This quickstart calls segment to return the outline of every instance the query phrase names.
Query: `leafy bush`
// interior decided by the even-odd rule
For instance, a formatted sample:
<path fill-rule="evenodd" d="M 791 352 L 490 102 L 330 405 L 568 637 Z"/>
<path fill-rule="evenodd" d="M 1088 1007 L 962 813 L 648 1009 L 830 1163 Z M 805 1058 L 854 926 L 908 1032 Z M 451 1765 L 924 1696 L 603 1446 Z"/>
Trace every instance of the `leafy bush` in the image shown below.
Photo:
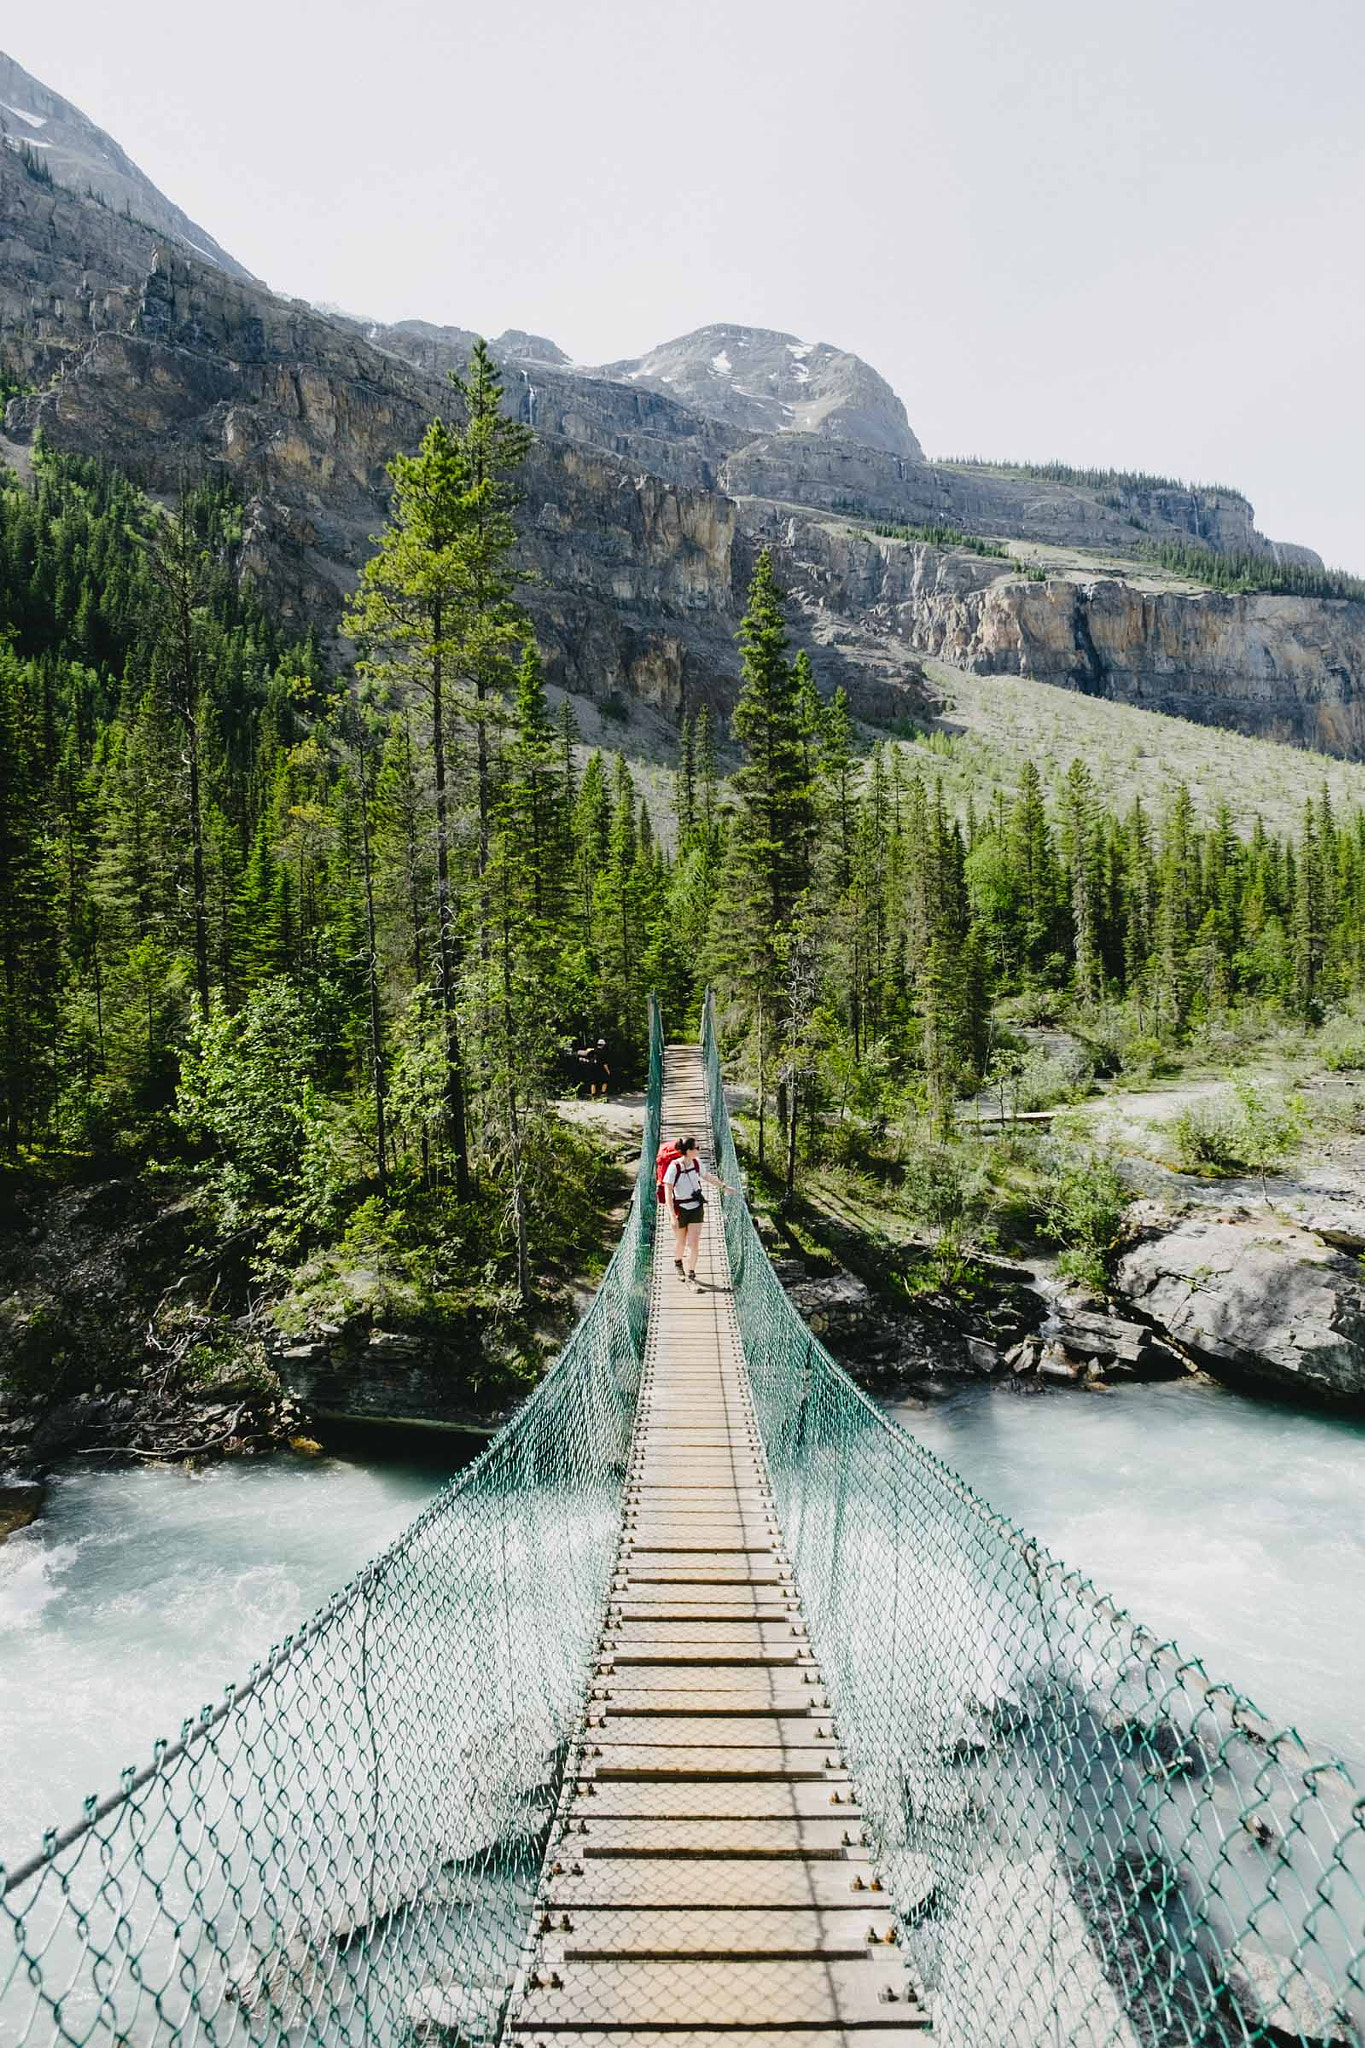
<path fill-rule="evenodd" d="M 928 1144 L 917 1150 L 905 1166 L 901 1188 L 903 1202 L 910 1215 L 932 1233 L 930 1273 L 922 1279 L 914 1273 L 891 1276 L 909 1293 L 923 1292 L 926 1285 L 951 1293 L 971 1292 L 982 1277 L 969 1256 L 968 1242 L 980 1247 L 995 1239 L 990 1221 L 991 1191 L 984 1165 L 961 1147 L 949 1144 Z"/>
<path fill-rule="evenodd" d="M 1185 1171 L 1209 1174 L 1239 1171 L 1243 1163 L 1238 1146 L 1235 1108 L 1225 1094 L 1206 1101 L 1190 1104 L 1179 1113 L 1172 1129 L 1178 1165 Z"/>
<path fill-rule="evenodd" d="M 1304 1104 L 1295 1095 L 1275 1104 L 1250 1081 L 1241 1081 L 1207 1101 L 1189 1105 L 1176 1119 L 1173 1134 L 1180 1168 L 1213 1176 L 1246 1172 L 1259 1173 L 1264 1193 L 1267 1176 L 1283 1164 L 1305 1135 Z"/>
<path fill-rule="evenodd" d="M 174 1119 L 192 1142 L 210 1147 L 213 1157 L 206 1180 L 216 1223 L 225 1235 L 259 1224 L 269 1226 L 278 1250 L 295 1241 L 306 1224 L 333 1221 L 339 1169 L 315 1078 L 326 1046 L 322 1006 L 282 976 L 261 984 L 235 1015 L 221 1008 L 192 1016 L 183 1055 Z"/>
<path fill-rule="evenodd" d="M 1354 1072 L 1365 1070 L 1365 1031 L 1355 1029 L 1344 1033 L 1322 1047 L 1320 1055 L 1322 1065 L 1330 1072 Z"/>
<path fill-rule="evenodd" d="M 1016 1114 L 1039 1110 L 1083 1099 L 1094 1075 L 1091 1059 L 1085 1047 L 1077 1046 L 1054 1053 L 1037 1049 L 1025 1058 L 1012 1088 Z"/>
<path fill-rule="evenodd" d="M 1120 1238 L 1125 1214 L 1132 1197 L 1114 1162 L 1102 1153 L 1078 1147 L 1058 1145 L 1049 1149 L 1038 1191 L 1039 1226 L 1044 1236 L 1063 1247 L 1058 1265 L 1065 1275 L 1100 1292 L 1107 1287 L 1113 1260 Z"/>
<path fill-rule="evenodd" d="M 1001 1001 L 997 1007 L 997 1014 L 1012 1025 L 1041 1027 L 1055 1024 L 1066 1008 L 1067 998 L 1064 991 L 1058 987 L 1028 989 Z"/>

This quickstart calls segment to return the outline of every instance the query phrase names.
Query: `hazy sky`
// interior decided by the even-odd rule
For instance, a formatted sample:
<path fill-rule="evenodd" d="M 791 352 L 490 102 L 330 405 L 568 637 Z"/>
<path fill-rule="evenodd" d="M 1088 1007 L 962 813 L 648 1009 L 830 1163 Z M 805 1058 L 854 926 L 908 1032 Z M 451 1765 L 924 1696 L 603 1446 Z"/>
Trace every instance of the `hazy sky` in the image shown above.
<path fill-rule="evenodd" d="M 927 451 L 1114 463 L 1239 484 L 1255 501 L 1262 530 L 1365 572 L 1365 0 L 859 0 L 697 0 L 665 8 L 651 0 L 384 0 L 238 0 L 227 10 L 188 0 L 69 0 L 3 29 L 9 53 L 110 130 L 156 183 L 277 289 L 369 313 L 547 333 L 579 361 L 610 360 L 715 319 L 771 326 L 857 350 L 893 382 Z"/>

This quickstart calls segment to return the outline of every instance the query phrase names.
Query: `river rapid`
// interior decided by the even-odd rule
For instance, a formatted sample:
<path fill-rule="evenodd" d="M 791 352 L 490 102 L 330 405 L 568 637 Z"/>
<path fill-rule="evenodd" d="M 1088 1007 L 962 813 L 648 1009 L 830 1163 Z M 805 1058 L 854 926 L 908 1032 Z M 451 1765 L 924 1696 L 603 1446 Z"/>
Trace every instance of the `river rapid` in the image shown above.
<path fill-rule="evenodd" d="M 1082 1571 L 1141 1621 L 1202 1660 L 1212 1678 L 1233 1683 L 1268 1715 L 1365 1768 L 1365 1422 L 1255 1399 L 1205 1381 L 1178 1381 L 1093 1392 L 1062 1389 L 1027 1398 L 978 1383 L 943 1401 L 894 1403 L 888 1412 L 1065 1563 Z"/>
<path fill-rule="evenodd" d="M 215 1699 L 401 1530 L 440 1487 L 450 1467 L 330 1457 L 314 1461 L 284 1456 L 256 1463 L 233 1460 L 196 1473 L 170 1469 L 65 1472 L 52 1480 L 44 1515 L 0 1546 L 0 1861 L 14 1861 L 36 1847 L 44 1828 L 73 1820 L 88 1793 L 113 1790 L 122 1767 L 147 1763 L 157 1737 L 175 1738 L 184 1715 Z"/>
<path fill-rule="evenodd" d="M 1365 1425 L 1248 1399 L 1214 1386 L 1178 1383 L 1089 1394 L 1064 1390 L 1031 1399 L 976 1385 L 938 1404 L 902 1403 L 890 1411 L 991 1500 L 1210 1668 L 1251 1694 L 1265 1711 L 1361 1762 L 1365 1747 Z M 185 1713 L 213 1699 L 405 1526 L 451 1469 L 337 1456 L 310 1463 L 284 1457 L 260 1463 L 226 1463 L 197 1474 L 166 1470 L 63 1473 L 53 1480 L 44 1517 L 0 1547 L 0 1861 L 26 1855 L 49 1825 L 69 1822 L 88 1793 L 112 1789 L 123 1766 L 147 1762 L 157 1736 L 175 1737 Z"/>

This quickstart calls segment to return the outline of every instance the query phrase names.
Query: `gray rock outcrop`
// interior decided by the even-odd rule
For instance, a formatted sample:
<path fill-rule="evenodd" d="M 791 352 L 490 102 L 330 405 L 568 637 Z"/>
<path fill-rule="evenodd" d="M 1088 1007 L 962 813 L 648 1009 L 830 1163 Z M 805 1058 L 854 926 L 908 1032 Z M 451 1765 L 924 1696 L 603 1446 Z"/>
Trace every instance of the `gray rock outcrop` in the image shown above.
<path fill-rule="evenodd" d="M 1214 548 L 1269 550 L 1240 494 L 1118 481 L 1103 489 L 981 468 L 926 463 L 897 395 L 851 353 L 769 330 L 717 325 L 600 371 L 573 367 L 553 341 L 511 328 L 497 339 L 510 408 L 537 429 L 523 522 L 531 608 L 553 683 L 603 703 L 634 698 L 666 722 L 704 702 L 726 710 L 737 690 L 736 628 L 757 546 L 774 542 L 794 606 L 796 639 L 815 650 L 824 688 L 842 683 L 861 718 L 890 725 L 933 709 L 920 658 L 929 655 L 984 673 L 1017 674 L 1347 755 L 1365 751 L 1365 603 L 1146 589 L 1136 576 L 1060 574 L 1036 583 L 997 558 L 880 538 L 844 514 L 1132 554 L 1134 521 L 1153 537 L 1193 537 Z M 330 633 L 388 506 L 387 464 L 450 399 L 446 373 L 466 362 L 471 332 L 414 320 L 387 326 L 282 298 L 260 286 L 151 188 L 128 211 L 92 200 L 57 176 L 59 134 L 123 155 L 73 108 L 11 66 L 9 119 L 51 146 L 53 184 L 12 148 L 0 147 L 0 369 L 28 390 L 7 407 L 0 457 L 22 466 L 37 431 L 59 446 L 114 458 L 153 490 L 173 490 L 184 471 L 219 466 L 237 482 L 247 510 L 244 565 L 285 619 Z"/>
<path fill-rule="evenodd" d="M 1340 1400 L 1365 1398 L 1365 1275 L 1359 1262 L 1295 1224 L 1249 1208 L 1195 1209 L 1171 1215 L 1153 1203 L 1141 1203 L 1130 1214 L 1137 1236 L 1116 1266 L 1116 1292 L 1219 1377 L 1262 1384 L 1288 1392 Z"/>
<path fill-rule="evenodd" d="M 811 343 L 783 332 L 717 322 L 658 346 L 643 356 L 610 363 L 594 374 L 616 383 L 637 384 L 663 391 L 710 417 L 750 433 L 790 432 L 831 435 L 920 464 L 924 458 L 899 397 L 879 374 L 855 354 L 823 342 Z"/>
<path fill-rule="evenodd" d="M 784 579 L 826 627 L 811 622 L 818 637 L 900 643 L 909 652 L 985 674 L 1020 675 L 1189 719 L 1352 758 L 1365 754 L 1365 601 L 1152 589 L 1113 577 L 1060 575 L 1033 582 L 1008 563 L 962 550 L 882 538 L 846 522 L 744 505 L 741 515 L 780 550 Z"/>

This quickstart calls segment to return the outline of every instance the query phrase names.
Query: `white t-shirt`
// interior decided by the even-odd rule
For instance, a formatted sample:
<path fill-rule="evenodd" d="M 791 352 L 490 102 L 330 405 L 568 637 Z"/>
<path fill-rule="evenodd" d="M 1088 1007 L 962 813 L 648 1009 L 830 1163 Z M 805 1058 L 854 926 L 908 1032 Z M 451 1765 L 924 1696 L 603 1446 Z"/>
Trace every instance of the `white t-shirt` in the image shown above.
<path fill-rule="evenodd" d="M 680 1159 L 674 1160 L 665 1171 L 665 1186 L 671 1189 L 674 1203 L 687 1205 L 694 1204 L 701 1198 L 702 1186 L 702 1174 L 700 1165 L 695 1156 L 687 1165 Z"/>

